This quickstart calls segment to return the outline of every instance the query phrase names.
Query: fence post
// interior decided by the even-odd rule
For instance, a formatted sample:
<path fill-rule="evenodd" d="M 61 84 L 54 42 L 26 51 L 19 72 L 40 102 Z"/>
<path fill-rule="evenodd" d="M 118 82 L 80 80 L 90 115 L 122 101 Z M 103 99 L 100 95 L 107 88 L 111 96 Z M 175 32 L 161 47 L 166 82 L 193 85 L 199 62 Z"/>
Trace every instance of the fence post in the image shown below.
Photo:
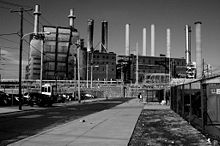
<path fill-rule="evenodd" d="M 200 84 L 201 98 L 201 109 L 202 123 L 202 131 L 205 131 L 205 127 L 207 124 L 207 104 L 206 89 L 206 84 L 203 83 L 203 80 L 201 80 Z"/>
<path fill-rule="evenodd" d="M 182 113 L 181 114 L 184 119 L 185 108 L 185 104 L 184 93 L 184 83 L 182 86 L 181 98 L 182 100 Z"/>
<path fill-rule="evenodd" d="M 191 82 L 189 85 L 189 93 L 190 105 L 189 118 L 189 123 L 191 123 L 191 121 L 192 117 L 191 119 L 192 113 L 192 89 L 191 91 L 192 87 Z"/>
<path fill-rule="evenodd" d="M 176 103 L 177 104 L 176 107 L 177 107 L 176 112 L 177 113 L 179 114 L 179 103 L 178 105 L 179 99 L 179 89 L 178 91 L 179 86 L 177 86 L 176 94 L 177 92 L 176 96 L 177 94 L 176 100 L 177 98 Z"/>

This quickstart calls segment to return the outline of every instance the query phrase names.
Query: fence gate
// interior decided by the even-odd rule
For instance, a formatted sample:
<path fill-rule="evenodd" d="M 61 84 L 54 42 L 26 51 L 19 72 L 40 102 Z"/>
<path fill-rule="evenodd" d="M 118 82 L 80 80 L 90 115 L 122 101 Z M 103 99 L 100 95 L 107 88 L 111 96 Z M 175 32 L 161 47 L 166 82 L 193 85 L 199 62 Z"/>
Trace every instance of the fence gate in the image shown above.
<path fill-rule="evenodd" d="M 128 97 L 134 97 L 134 98 L 136 97 L 137 98 L 139 93 L 141 93 L 143 97 L 143 102 L 161 102 L 164 98 L 164 89 L 157 89 L 143 88 L 127 87 L 125 91 L 125 96 Z"/>

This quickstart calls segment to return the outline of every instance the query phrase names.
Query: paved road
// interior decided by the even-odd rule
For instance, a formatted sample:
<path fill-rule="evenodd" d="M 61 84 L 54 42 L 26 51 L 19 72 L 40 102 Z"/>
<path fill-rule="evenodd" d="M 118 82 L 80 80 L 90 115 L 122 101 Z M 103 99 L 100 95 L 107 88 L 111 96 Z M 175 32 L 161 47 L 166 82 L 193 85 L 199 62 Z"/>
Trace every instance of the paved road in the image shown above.
<path fill-rule="evenodd" d="M 1 122 L 0 131 L 0 145 L 5 145 L 25 138 L 36 134 L 42 131 L 52 128 L 56 126 L 82 117 L 102 110 L 111 108 L 115 106 L 124 102 L 128 101 L 130 99 L 117 98 L 119 99 L 111 99 L 105 102 L 101 101 L 92 102 L 80 104 L 69 105 L 62 107 L 55 107 L 38 110 L 35 110 L 27 112 L 18 112 L 15 114 L 6 114 L 0 115 L 0 124 Z"/>

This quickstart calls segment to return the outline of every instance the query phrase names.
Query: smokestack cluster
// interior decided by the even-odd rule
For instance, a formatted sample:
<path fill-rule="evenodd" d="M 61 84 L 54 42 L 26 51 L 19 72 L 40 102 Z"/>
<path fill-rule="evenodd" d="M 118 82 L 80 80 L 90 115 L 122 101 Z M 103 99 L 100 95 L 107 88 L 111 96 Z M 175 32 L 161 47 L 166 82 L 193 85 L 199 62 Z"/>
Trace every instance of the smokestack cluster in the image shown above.
<path fill-rule="evenodd" d="M 202 55 L 201 40 L 201 24 L 203 24 L 199 21 L 194 23 L 195 24 L 195 28 L 196 44 L 196 78 L 200 78 L 202 77 L 203 69 Z"/>
<path fill-rule="evenodd" d="M 146 28 L 143 28 L 143 56 L 147 56 L 147 52 L 146 41 Z"/>
<path fill-rule="evenodd" d="M 34 18 L 34 33 L 36 36 L 39 31 L 39 16 L 41 15 L 40 10 L 40 6 L 39 5 L 35 5 Z"/>
<path fill-rule="evenodd" d="M 185 44 L 186 50 L 185 51 L 186 65 L 192 64 L 191 63 L 191 27 L 187 25 L 185 25 Z"/>
<path fill-rule="evenodd" d="M 106 21 L 102 21 L 102 25 L 101 38 L 101 52 L 107 52 L 108 50 L 108 22 Z"/>
<path fill-rule="evenodd" d="M 170 58 L 170 51 L 171 45 L 171 41 L 170 34 L 171 36 L 170 32 L 170 29 L 168 27 L 167 32 L 167 57 Z"/>
<path fill-rule="evenodd" d="M 87 37 L 87 52 L 91 52 L 89 51 L 93 52 L 94 51 L 93 48 L 93 41 L 94 27 L 94 20 L 92 19 L 88 19 L 88 30 L 87 34 L 88 32 Z"/>
<path fill-rule="evenodd" d="M 129 31 L 130 24 L 126 24 L 125 27 L 125 55 L 128 56 L 130 55 L 130 40 L 129 36 L 130 30 Z"/>
<path fill-rule="evenodd" d="M 74 28 L 74 20 L 76 17 L 74 14 L 74 9 L 70 9 L 70 13 L 68 17 L 69 19 L 69 26 L 73 28 Z"/>
<path fill-rule="evenodd" d="M 155 56 L 155 26 L 153 23 L 151 26 L 151 56 Z"/>

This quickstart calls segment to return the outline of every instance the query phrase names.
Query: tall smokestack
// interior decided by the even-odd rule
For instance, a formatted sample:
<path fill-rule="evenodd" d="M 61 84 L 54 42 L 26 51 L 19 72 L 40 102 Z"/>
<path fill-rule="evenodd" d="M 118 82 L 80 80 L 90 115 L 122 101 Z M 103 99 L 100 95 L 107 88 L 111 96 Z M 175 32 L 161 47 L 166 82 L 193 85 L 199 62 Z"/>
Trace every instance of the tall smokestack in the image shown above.
<path fill-rule="evenodd" d="M 194 23 L 195 24 L 195 28 L 196 42 L 196 78 L 201 78 L 202 76 L 203 68 L 202 55 L 201 40 L 201 24 L 203 24 L 199 21 Z"/>
<path fill-rule="evenodd" d="M 170 30 L 168 27 L 167 32 L 167 57 L 170 58 L 170 52 L 171 44 L 171 40 L 170 35 L 171 37 Z"/>
<path fill-rule="evenodd" d="M 102 21 L 102 27 L 101 42 L 101 52 L 107 52 L 108 48 L 108 22 L 106 21 Z"/>
<path fill-rule="evenodd" d="M 187 25 L 185 25 L 185 40 L 186 38 L 185 43 L 186 43 L 185 46 L 186 48 L 185 53 L 186 63 L 187 65 L 191 64 L 191 27 Z"/>
<path fill-rule="evenodd" d="M 74 28 L 74 20 L 76 17 L 74 14 L 74 9 L 70 9 L 70 13 L 68 17 L 69 19 L 69 26 L 73 28 Z"/>
<path fill-rule="evenodd" d="M 125 55 L 128 56 L 130 55 L 130 42 L 129 33 L 130 31 L 129 30 L 130 24 L 126 24 L 125 27 Z"/>
<path fill-rule="evenodd" d="M 39 16 L 41 15 L 40 10 L 40 6 L 39 5 L 35 5 L 34 18 L 35 16 L 34 23 L 34 33 L 36 36 L 39 31 Z"/>
<path fill-rule="evenodd" d="M 88 19 L 88 30 L 87 34 L 88 32 L 87 37 L 87 52 L 91 51 L 91 52 L 95 51 L 93 49 L 93 41 L 94 27 L 94 20 L 92 19 Z"/>
<path fill-rule="evenodd" d="M 189 63 L 192 64 L 191 57 L 191 30 L 192 32 L 191 27 L 190 25 L 188 28 L 188 43 L 189 57 Z"/>
<path fill-rule="evenodd" d="M 146 28 L 143 28 L 143 56 L 147 56 L 147 52 L 146 43 Z"/>
<path fill-rule="evenodd" d="M 153 23 L 151 26 L 151 56 L 155 56 L 155 26 Z"/>

